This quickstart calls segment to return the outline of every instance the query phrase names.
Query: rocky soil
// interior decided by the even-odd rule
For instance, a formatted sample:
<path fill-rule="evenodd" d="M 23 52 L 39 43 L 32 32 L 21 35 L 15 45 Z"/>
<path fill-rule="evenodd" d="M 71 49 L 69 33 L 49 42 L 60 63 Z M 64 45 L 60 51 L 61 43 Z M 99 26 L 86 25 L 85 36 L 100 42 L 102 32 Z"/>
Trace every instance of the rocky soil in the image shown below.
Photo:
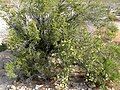
<path fill-rule="evenodd" d="M 10 52 L 11 51 L 3 51 L 5 52 L 0 52 L 0 90 L 6 90 L 7 85 L 11 83 L 11 80 L 7 77 L 6 72 L 4 68 L 5 64 L 6 63 L 10 61 L 10 55 L 11 57 Z"/>

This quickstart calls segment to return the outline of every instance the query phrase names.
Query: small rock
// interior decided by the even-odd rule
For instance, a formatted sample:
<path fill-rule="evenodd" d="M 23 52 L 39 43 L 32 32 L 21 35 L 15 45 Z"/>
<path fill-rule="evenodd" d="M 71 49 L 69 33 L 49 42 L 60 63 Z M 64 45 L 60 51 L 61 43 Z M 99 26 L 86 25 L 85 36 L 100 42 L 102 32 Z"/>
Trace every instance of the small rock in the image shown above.
<path fill-rule="evenodd" d="M 13 85 L 9 86 L 11 87 L 11 90 L 16 90 L 16 87 Z"/>
<path fill-rule="evenodd" d="M 36 85 L 35 88 L 35 90 L 37 90 L 42 87 L 44 86 L 42 85 Z"/>

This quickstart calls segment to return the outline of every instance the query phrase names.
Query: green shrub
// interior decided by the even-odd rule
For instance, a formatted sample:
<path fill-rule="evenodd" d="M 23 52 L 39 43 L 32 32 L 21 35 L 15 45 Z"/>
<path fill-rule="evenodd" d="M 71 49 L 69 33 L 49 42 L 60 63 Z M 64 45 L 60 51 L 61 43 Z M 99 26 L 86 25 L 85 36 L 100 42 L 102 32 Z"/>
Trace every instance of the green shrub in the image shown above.
<path fill-rule="evenodd" d="M 8 47 L 4 44 L 1 44 L 0 47 L 0 52 L 5 51 L 7 48 Z"/>
<path fill-rule="evenodd" d="M 79 67 L 84 69 L 86 73 L 86 81 L 90 82 L 95 84 L 104 85 L 106 80 L 114 80 L 118 79 L 119 74 L 118 69 L 119 71 L 119 62 L 120 46 L 115 45 L 109 42 L 105 42 L 101 39 L 99 34 L 93 34 L 88 32 L 87 28 L 85 21 L 90 21 L 98 28 L 102 26 L 106 26 L 109 22 L 108 18 L 102 20 L 103 16 L 108 17 L 107 11 L 107 7 L 103 4 L 98 1 L 94 0 L 89 2 L 84 0 L 80 0 L 76 1 L 72 0 L 45 0 L 47 1 L 41 0 L 23 0 L 18 8 L 13 9 L 9 8 L 5 9 L 9 16 L 9 21 L 7 21 L 10 27 L 10 31 L 7 44 L 9 49 L 13 51 L 14 59 L 12 63 L 6 65 L 6 69 L 10 77 L 14 76 L 19 77 L 22 72 L 22 76 L 29 77 L 33 75 L 42 73 L 46 78 L 57 77 L 58 80 L 61 80 L 61 85 L 65 88 L 68 83 L 69 77 L 73 68 L 70 67 L 75 64 L 79 64 Z"/>

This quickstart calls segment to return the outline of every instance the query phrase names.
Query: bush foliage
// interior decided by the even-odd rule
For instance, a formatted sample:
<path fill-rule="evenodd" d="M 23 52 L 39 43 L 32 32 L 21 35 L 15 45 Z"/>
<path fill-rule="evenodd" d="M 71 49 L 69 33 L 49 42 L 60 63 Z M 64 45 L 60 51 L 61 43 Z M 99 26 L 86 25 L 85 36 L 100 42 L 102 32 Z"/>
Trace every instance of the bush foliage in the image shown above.
<path fill-rule="evenodd" d="M 8 48 L 7 47 L 6 45 L 2 43 L 0 46 L 0 52 L 4 51 Z"/>
<path fill-rule="evenodd" d="M 13 52 L 14 60 L 6 65 L 6 69 L 8 72 L 9 76 L 13 77 L 20 77 L 21 75 L 28 78 L 36 74 L 42 75 L 47 78 L 56 77 L 61 81 L 61 83 L 64 87 L 68 84 L 69 76 L 73 70 L 72 66 L 77 65 L 85 71 L 86 82 L 87 81 L 95 84 L 104 85 L 106 80 L 119 80 L 119 72 L 120 46 L 115 44 L 111 42 L 111 40 L 116 30 L 112 30 L 117 28 L 111 25 L 109 17 L 109 11 L 108 7 L 99 0 L 94 0 L 90 1 L 86 0 L 22 0 L 18 6 L 13 8 L 9 7 L 5 7 L 4 10 L 8 13 L 9 19 L 6 19 L 10 27 L 10 31 L 7 44 L 9 49 Z M 91 22 L 95 27 L 97 31 L 89 31 L 87 28 L 86 22 Z M 102 30 L 99 30 L 103 27 L 106 27 L 106 31 L 102 32 Z"/>

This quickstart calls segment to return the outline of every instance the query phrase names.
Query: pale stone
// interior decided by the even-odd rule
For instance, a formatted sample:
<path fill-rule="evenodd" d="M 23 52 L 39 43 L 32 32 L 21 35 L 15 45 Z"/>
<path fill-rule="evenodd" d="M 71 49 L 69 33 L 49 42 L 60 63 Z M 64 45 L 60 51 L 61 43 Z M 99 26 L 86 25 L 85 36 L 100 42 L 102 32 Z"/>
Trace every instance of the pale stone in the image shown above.
<path fill-rule="evenodd" d="M 14 90 L 16 90 L 16 87 L 13 85 L 11 85 L 11 89 Z"/>
<path fill-rule="evenodd" d="M 36 85 L 35 88 L 37 90 L 43 86 L 44 85 Z"/>
<path fill-rule="evenodd" d="M 5 20 L 3 20 L 0 16 L 0 45 L 3 41 L 4 43 L 4 41 L 7 37 L 8 33 L 7 27 L 8 29 L 7 22 L 6 24 Z"/>

